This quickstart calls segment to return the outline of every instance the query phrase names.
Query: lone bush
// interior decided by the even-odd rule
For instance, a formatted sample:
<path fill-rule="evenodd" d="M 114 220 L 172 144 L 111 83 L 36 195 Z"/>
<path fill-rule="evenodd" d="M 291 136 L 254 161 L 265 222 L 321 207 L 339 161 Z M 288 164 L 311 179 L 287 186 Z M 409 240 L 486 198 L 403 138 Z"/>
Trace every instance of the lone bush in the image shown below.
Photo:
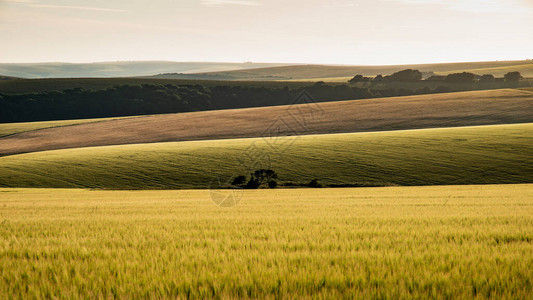
<path fill-rule="evenodd" d="M 504 75 L 504 77 L 506 82 L 516 82 L 520 81 L 523 77 L 522 77 L 520 72 L 510 72 Z"/>
<path fill-rule="evenodd" d="M 407 70 L 400 71 L 393 74 L 385 77 L 386 78 L 391 81 L 406 82 L 420 81 L 422 79 L 423 75 L 419 70 L 405 69 Z"/>
<path fill-rule="evenodd" d="M 277 181 L 273 180 L 269 181 L 268 184 L 269 188 L 273 189 L 277 187 L 278 185 Z"/>
<path fill-rule="evenodd" d="M 256 189 L 260 188 L 265 182 L 270 188 L 274 188 L 277 187 L 277 182 L 274 180 L 278 178 L 278 177 L 275 171 L 268 169 L 261 169 L 251 173 L 250 179 L 245 186 L 245 188 L 252 189 Z"/>
<path fill-rule="evenodd" d="M 446 81 L 454 83 L 473 83 L 476 76 L 475 74 L 466 72 L 462 72 L 464 73 L 456 73 L 450 74 L 446 77 Z"/>
<path fill-rule="evenodd" d="M 318 179 L 314 179 L 312 180 L 308 183 L 308 185 L 309 187 L 314 188 L 321 188 L 322 186 L 318 181 Z"/>
<path fill-rule="evenodd" d="M 246 181 L 246 176 L 241 176 L 243 175 L 235 177 L 232 183 L 232 185 L 243 185 Z"/>
<path fill-rule="evenodd" d="M 350 81 L 349 79 L 349 83 L 366 82 L 370 82 L 371 80 L 371 78 L 369 77 L 365 77 L 362 75 L 355 75 Z"/>

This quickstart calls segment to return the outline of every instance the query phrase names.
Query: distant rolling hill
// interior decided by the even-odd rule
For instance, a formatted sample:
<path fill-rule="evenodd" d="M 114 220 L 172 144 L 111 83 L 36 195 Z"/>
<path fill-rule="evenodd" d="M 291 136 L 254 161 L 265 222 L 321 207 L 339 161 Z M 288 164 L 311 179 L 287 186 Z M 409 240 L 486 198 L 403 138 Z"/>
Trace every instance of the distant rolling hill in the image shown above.
<path fill-rule="evenodd" d="M 346 77 L 352 77 L 357 74 L 368 76 L 374 76 L 378 74 L 390 74 L 407 68 L 416 69 L 425 72 L 447 73 L 467 70 L 471 70 L 480 74 L 486 72 L 501 76 L 502 72 L 513 71 L 521 71 L 527 77 L 533 77 L 533 61 L 529 60 L 515 61 L 474 62 L 377 66 L 331 65 L 312 65 L 277 63 L 228 63 L 194 62 L 148 61 L 84 63 L 0 63 L 0 74 L 10 77 L 31 78 L 62 78 L 85 77 L 150 77 L 162 79 L 226 80 L 257 80 L 261 81 L 292 80 L 307 80 L 345 81 Z"/>
<path fill-rule="evenodd" d="M 223 110 L 146 116 L 98 122 L 23 132 L 22 128 L 17 128 L 19 133 L 0 138 L 0 156 L 21 153 L 59 149 L 96 146 L 177 141 L 224 139 L 258 137 L 273 139 L 279 136 L 377 131 L 477 125 L 488 125 L 533 122 L 533 91 L 506 89 L 502 90 L 479 91 L 345 101 L 243 109 Z M 29 130 L 39 128 L 33 123 L 26 123 Z M 9 126 L 4 131 L 13 129 L 13 124 L 0 125 L 0 133 L 3 126 Z"/>
<path fill-rule="evenodd" d="M 12 80 L 16 79 L 20 79 L 21 78 L 15 77 L 0 75 L 0 81 Z"/>
<path fill-rule="evenodd" d="M 497 77 L 503 77 L 503 75 L 509 72 L 513 72 L 517 71 L 521 73 L 525 77 L 533 77 L 533 61 L 531 61 L 527 64 L 523 64 L 510 66 L 492 67 L 485 68 L 465 69 L 456 70 L 445 72 L 440 73 L 442 74 L 455 73 L 464 72 L 468 72 L 481 75 L 486 74 L 491 74 Z"/>
<path fill-rule="evenodd" d="M 304 184 L 315 178 L 324 184 L 335 185 L 375 186 L 392 185 L 423 185 L 533 183 L 533 124 L 503 125 L 418 130 L 283 137 L 273 144 L 262 138 L 127 145 L 59 150 L 0 157 L 0 187 L 78 188 L 133 189 L 215 189 L 227 186 L 235 176 L 246 175 L 261 167 L 271 168 L 278 173 L 280 182 Z"/>
<path fill-rule="evenodd" d="M 49 63 L 0 63 L 0 74 L 11 76 L 26 78 L 48 78 L 83 77 L 117 77 L 146 76 L 164 73 L 188 73 L 209 72 L 233 70 L 279 66 L 288 64 L 264 63 L 222 63 L 200 62 L 182 62 L 160 61 L 133 61 L 131 62 L 109 62 L 87 63 L 57 63 L 53 62 Z"/>
<path fill-rule="evenodd" d="M 307 80 L 346 81 L 351 77 L 360 74 L 367 76 L 374 76 L 380 74 L 386 75 L 405 69 L 415 69 L 425 72 L 432 72 L 446 74 L 471 70 L 475 71 L 481 75 L 490 72 L 485 70 L 492 70 L 496 75 L 500 76 L 504 73 L 511 71 L 522 71 L 526 77 L 533 77 L 533 61 L 527 60 L 522 61 L 506 61 L 484 62 L 451 63 L 429 64 L 401 65 L 383 66 L 352 66 L 346 65 L 342 66 L 326 65 L 299 65 L 272 67 L 253 69 L 239 70 L 220 72 L 210 72 L 187 75 L 179 75 L 174 77 L 170 75 L 155 76 L 165 78 L 180 78 L 238 80 Z"/>

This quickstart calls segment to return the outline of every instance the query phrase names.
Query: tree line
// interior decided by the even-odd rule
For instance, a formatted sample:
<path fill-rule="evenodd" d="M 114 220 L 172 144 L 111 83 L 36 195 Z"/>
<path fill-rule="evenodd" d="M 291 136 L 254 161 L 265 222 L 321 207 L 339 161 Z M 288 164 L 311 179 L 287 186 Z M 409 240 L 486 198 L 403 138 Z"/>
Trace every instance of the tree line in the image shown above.
<path fill-rule="evenodd" d="M 68 89 L 61 91 L 50 91 L 35 93 L 13 94 L 8 95 L 0 94 L 0 123 L 40 121 L 111 117 L 186 112 L 226 109 L 256 107 L 293 104 L 296 98 L 305 90 L 318 102 L 412 95 L 443 92 L 447 92 L 450 88 L 442 87 L 431 89 L 426 87 L 417 89 L 393 88 L 372 89 L 367 87 L 359 87 L 348 84 L 327 84 L 322 81 L 311 85 L 291 88 L 286 87 L 220 86 L 208 87 L 200 85 L 147 84 L 135 85 L 120 85 L 100 90 L 93 90 L 81 88 Z"/>
<path fill-rule="evenodd" d="M 443 76 L 436 75 L 432 72 L 426 73 L 431 75 L 426 77 L 425 81 L 439 81 L 451 83 L 465 83 L 488 82 L 499 82 L 516 83 L 523 79 L 521 72 L 507 72 L 503 77 L 497 78 L 491 74 L 478 75 L 468 72 L 454 73 Z M 418 70 L 406 69 L 387 76 L 379 75 L 375 77 L 366 77 L 360 74 L 355 76 L 348 81 L 351 83 L 357 83 L 361 82 L 376 83 L 405 82 L 415 82 L 422 81 L 425 74 Z"/>

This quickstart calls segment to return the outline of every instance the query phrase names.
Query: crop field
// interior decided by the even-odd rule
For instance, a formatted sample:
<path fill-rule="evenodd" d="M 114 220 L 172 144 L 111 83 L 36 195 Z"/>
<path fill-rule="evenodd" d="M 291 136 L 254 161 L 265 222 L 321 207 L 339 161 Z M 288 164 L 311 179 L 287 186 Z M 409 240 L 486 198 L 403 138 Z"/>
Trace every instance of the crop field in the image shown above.
<path fill-rule="evenodd" d="M 282 182 L 306 183 L 315 178 L 325 184 L 351 184 L 367 186 L 400 185 L 498 184 L 509 183 L 533 183 L 533 123 L 520 124 L 398 131 L 263 138 L 160 143 L 81 148 L 40 152 L 0 157 L 0 187 L 84 188 L 131 189 L 199 189 L 206 188 L 220 181 L 222 187 L 235 176 L 246 175 L 260 168 L 271 168 L 278 173 Z"/>
<path fill-rule="evenodd" d="M 533 185 L 495 185 L 485 186 L 397 187 L 381 188 L 267 190 L 245 191 L 238 206 L 222 209 L 212 202 L 207 191 L 109 191 L 22 189 L 0 189 L 0 298 L 159 298 L 163 297 L 182 298 L 283 298 L 306 297 L 337 298 L 473 298 L 526 299 L 532 295 L 533 261 Z"/>
<path fill-rule="evenodd" d="M 533 93 L 527 90 L 509 89 L 487 91 L 479 91 L 357 100 L 255 108 L 144 116 L 133 118 L 116 119 L 73 126 L 51 128 L 17 134 L 8 137 L 0 138 L 0 156 L 21 153 L 59 149 L 97 146 L 144 143 L 260 137 L 270 134 L 268 131 L 276 127 L 276 135 L 294 135 L 362 132 L 460 126 L 505 124 L 533 122 Z M 14 126 L 9 124 L 0 124 L 0 131 L 5 127 Z"/>
<path fill-rule="evenodd" d="M 52 121 L 34 122 L 8 123 L 0 123 L 0 137 L 6 136 L 23 132 L 31 131 L 48 128 L 62 127 L 72 125 L 91 123 L 103 121 L 108 121 L 118 119 L 123 119 L 124 117 L 118 118 L 101 118 L 91 119 L 69 120 Z"/>

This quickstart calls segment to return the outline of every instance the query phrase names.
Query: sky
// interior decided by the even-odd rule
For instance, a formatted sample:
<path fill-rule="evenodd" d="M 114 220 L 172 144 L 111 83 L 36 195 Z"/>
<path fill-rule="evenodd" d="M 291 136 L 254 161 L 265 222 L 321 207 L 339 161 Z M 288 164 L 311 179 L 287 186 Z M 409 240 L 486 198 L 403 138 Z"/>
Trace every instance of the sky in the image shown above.
<path fill-rule="evenodd" d="M 90 0 L 0 0 L 0 63 L 42 62 L 85 62 L 159 60 L 180 61 L 305 63 L 368 65 L 472 61 L 513 60 L 533 58 L 533 0 L 285 0 Z"/>

